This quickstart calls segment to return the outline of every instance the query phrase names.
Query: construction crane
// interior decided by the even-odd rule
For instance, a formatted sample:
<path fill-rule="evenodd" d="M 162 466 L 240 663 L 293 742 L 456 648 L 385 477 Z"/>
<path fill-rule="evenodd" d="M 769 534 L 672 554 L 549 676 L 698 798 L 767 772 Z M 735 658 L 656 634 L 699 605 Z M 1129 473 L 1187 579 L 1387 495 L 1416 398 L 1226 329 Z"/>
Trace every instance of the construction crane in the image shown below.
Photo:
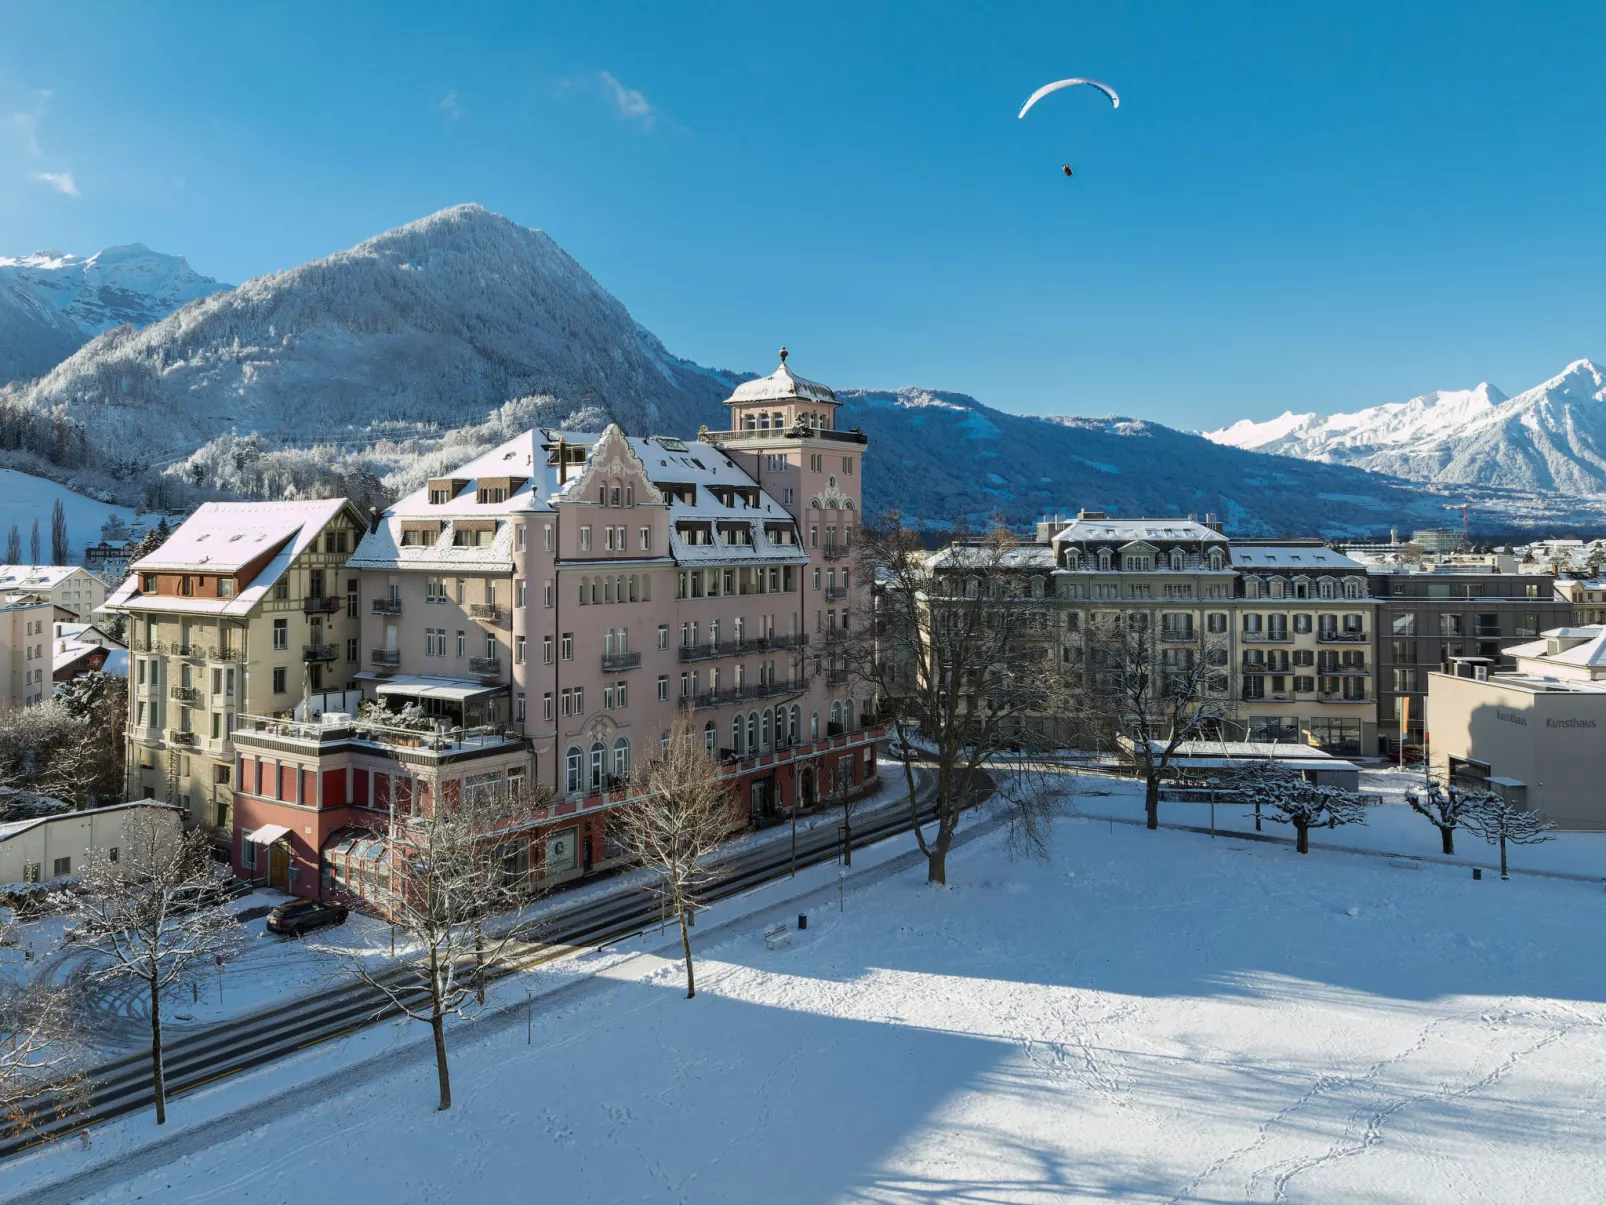
<path fill-rule="evenodd" d="M 1452 511 L 1457 510 L 1461 511 L 1463 522 L 1463 532 L 1464 542 L 1470 547 L 1468 514 L 1469 514 L 1470 503 L 1464 502 L 1460 504 L 1452 504 L 1444 505 L 1443 509 Z"/>

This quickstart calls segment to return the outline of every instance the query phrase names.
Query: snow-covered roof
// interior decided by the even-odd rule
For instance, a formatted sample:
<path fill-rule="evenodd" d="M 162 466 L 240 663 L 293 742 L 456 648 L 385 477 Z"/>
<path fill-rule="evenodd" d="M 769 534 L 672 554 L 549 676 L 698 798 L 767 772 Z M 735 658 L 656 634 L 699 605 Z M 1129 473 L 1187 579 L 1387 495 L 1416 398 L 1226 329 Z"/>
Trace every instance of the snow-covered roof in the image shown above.
<path fill-rule="evenodd" d="M 1138 540 L 1183 542 L 1218 541 L 1226 539 L 1221 533 L 1194 520 L 1182 519 L 1131 519 L 1080 518 L 1066 522 L 1053 536 L 1053 543 L 1127 543 Z"/>
<path fill-rule="evenodd" d="M 830 388 L 822 384 L 797 376 L 783 363 L 769 376 L 745 382 L 737 387 L 726 401 L 727 405 L 742 403 L 789 400 L 800 400 L 832 404 L 836 404 L 838 399 Z"/>
<path fill-rule="evenodd" d="M 1046 545 L 1025 544 L 1000 550 L 973 545 L 952 545 L 934 552 L 928 561 L 930 567 L 937 570 L 959 568 L 996 568 L 1014 570 L 1039 569 L 1052 572 L 1056 565 L 1054 550 Z"/>
<path fill-rule="evenodd" d="M 1335 570 L 1364 572 L 1365 567 L 1359 562 L 1334 550 L 1322 547 L 1298 546 L 1235 546 L 1230 546 L 1230 559 L 1234 568 L 1297 572 L 1315 570 Z"/>
<path fill-rule="evenodd" d="M 28 565 L 7 565 L 0 565 L 0 591 L 25 590 L 52 590 L 76 573 L 88 575 L 80 566 Z"/>
<path fill-rule="evenodd" d="M 135 572 L 184 571 L 225 574 L 237 571 L 284 541 L 294 539 L 292 558 L 306 548 L 348 502 L 340 499 L 240 503 L 212 502 L 203 504 L 179 526 L 159 548 L 130 566 Z"/>

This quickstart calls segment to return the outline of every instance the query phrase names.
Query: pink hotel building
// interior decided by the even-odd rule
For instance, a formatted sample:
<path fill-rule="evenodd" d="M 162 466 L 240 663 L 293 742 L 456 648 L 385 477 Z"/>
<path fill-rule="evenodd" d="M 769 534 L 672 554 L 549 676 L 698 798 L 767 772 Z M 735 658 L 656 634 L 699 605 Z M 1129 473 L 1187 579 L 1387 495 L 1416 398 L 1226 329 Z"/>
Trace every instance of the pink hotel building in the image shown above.
<path fill-rule="evenodd" d="M 675 708 L 690 708 L 708 746 L 718 753 L 755 824 L 841 791 L 858 791 L 876 775 L 874 731 L 844 662 L 842 637 L 867 595 L 850 562 L 860 513 L 863 433 L 835 429 L 835 394 L 785 367 L 738 387 L 729 399 L 731 430 L 700 433 L 696 440 L 536 429 L 523 434 L 374 515 L 341 576 L 358 579 L 362 656 L 349 684 L 370 699 L 437 719 L 431 732 L 390 727 L 330 713 L 313 722 L 241 715 L 232 737 L 236 758 L 232 838 L 236 868 L 301 895 L 360 893 L 370 831 L 464 793 L 536 781 L 553 792 L 544 826 L 511 856 L 561 880 L 610 864 L 607 811 L 619 803 L 637 753 L 663 738 Z"/>

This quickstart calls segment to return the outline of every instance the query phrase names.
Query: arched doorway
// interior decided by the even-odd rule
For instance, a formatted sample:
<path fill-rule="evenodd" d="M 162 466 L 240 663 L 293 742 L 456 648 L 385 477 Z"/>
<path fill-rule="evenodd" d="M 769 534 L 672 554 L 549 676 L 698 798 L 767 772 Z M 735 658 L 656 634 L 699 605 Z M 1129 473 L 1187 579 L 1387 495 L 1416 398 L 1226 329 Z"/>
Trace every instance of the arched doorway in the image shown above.
<path fill-rule="evenodd" d="M 805 768 L 802 772 L 799 780 L 798 795 L 798 806 L 805 808 L 813 807 L 816 802 L 816 782 L 815 773 L 812 768 Z"/>

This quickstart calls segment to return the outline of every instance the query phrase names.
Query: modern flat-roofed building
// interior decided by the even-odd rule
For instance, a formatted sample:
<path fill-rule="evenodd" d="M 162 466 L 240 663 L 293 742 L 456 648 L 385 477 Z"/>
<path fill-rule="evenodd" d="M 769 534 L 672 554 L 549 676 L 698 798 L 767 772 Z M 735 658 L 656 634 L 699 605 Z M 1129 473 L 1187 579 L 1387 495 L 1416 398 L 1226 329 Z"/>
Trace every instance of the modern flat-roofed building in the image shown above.
<path fill-rule="evenodd" d="M 1556 596 L 1553 576 L 1491 572 L 1481 567 L 1421 566 L 1395 564 L 1367 566 L 1371 592 L 1377 600 L 1379 680 L 1378 718 L 1379 752 L 1397 752 L 1403 724 L 1405 744 L 1420 747 L 1425 725 L 1434 725 L 1427 708 L 1427 674 L 1445 669 L 1453 658 L 1484 657 L 1497 668 L 1511 668 L 1508 652 L 1515 645 L 1534 640 L 1541 631 L 1570 623 L 1571 605 Z"/>
<path fill-rule="evenodd" d="M 1505 650 L 1515 668 L 1502 672 L 1480 657 L 1454 659 L 1448 672 L 1433 671 L 1427 674 L 1432 764 L 1438 773 L 1464 786 L 1484 786 L 1537 811 L 1566 829 L 1606 831 L 1606 684 L 1606 626 L 1548 629 L 1540 639 Z"/>

